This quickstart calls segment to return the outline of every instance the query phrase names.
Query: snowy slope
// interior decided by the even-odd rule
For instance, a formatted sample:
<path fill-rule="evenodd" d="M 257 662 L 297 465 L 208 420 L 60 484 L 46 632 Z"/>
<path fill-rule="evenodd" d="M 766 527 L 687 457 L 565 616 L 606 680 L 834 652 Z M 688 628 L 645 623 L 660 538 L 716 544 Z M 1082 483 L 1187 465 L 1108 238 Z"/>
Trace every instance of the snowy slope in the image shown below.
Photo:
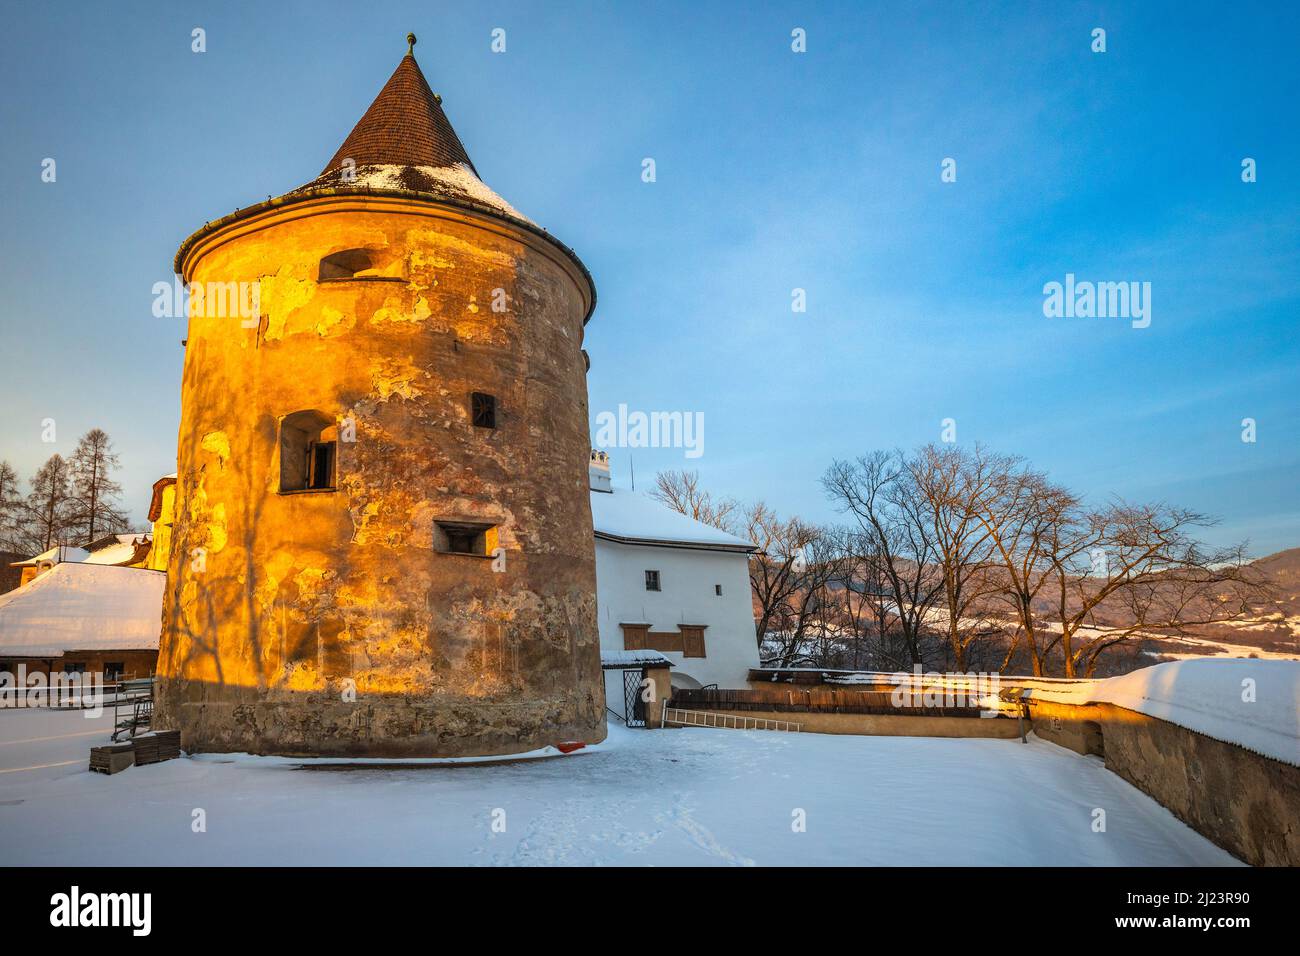
<path fill-rule="evenodd" d="M 144 569 L 62 562 L 19 589 L 0 595 L 0 656 L 23 657 L 57 656 L 68 650 L 156 649 L 159 645 L 162 599 L 166 575 L 161 572 Z"/>
<path fill-rule="evenodd" d="M 1072 703 L 1105 702 L 1155 717 L 1294 765 L 1300 765 L 1300 661 L 1208 658 L 1168 662 L 1111 678 L 1063 683 L 1029 681 L 1035 699 Z"/>

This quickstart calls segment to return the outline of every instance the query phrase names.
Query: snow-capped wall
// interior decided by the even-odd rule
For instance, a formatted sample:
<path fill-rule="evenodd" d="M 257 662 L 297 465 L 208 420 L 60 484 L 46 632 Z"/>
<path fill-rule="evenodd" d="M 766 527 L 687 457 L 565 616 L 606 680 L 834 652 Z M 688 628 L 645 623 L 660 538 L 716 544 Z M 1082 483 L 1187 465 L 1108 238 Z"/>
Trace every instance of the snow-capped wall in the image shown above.
<path fill-rule="evenodd" d="M 1070 682 L 1029 681 L 1034 699 L 1069 704 L 1108 703 L 1167 721 L 1205 735 L 1300 767 L 1300 661 L 1208 658 L 1163 663 L 1111 678 Z"/>

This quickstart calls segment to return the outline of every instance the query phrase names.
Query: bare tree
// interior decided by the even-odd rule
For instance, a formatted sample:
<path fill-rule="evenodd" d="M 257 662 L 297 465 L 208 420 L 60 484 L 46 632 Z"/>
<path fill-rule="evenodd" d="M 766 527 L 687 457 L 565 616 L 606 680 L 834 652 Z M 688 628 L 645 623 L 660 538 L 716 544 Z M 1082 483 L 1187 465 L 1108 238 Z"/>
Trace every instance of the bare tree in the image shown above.
<path fill-rule="evenodd" d="M 1087 537 L 1078 527 L 1079 499 L 1067 490 L 1050 482 L 1043 473 L 1032 470 L 1020 460 L 1008 460 L 1007 468 L 996 471 L 981 493 L 971 501 L 977 519 L 989 535 L 992 559 L 1003 578 L 1000 592 L 1018 625 L 1008 645 L 1000 670 L 1006 670 L 1022 642 L 1027 650 L 1033 675 L 1044 676 L 1049 648 L 1044 646 L 1045 637 L 1035 606 L 1060 555 L 1090 547 Z"/>
<path fill-rule="evenodd" d="M 935 604 L 943 597 L 944 581 L 926 500 L 906 459 L 901 453 L 875 452 L 852 461 L 835 461 L 822 478 L 823 487 L 841 511 L 851 514 L 870 553 L 880 562 L 881 572 L 891 593 L 892 609 L 898 621 L 899 632 L 912 664 L 923 664 L 922 637 L 932 623 Z"/>
<path fill-rule="evenodd" d="M 738 502 L 732 498 L 715 499 L 709 491 L 700 488 L 700 476 L 698 471 L 670 470 L 657 473 L 655 487 L 647 494 L 678 512 L 701 522 L 731 533 L 739 507 Z"/>
<path fill-rule="evenodd" d="M 855 635 L 842 613 L 843 607 L 836 598 L 833 583 L 843 577 L 844 557 L 834 537 L 818 528 L 817 533 L 806 546 L 803 558 L 794 564 L 799 579 L 797 589 L 778 609 L 766 637 L 778 645 L 778 656 L 782 666 L 794 666 L 801 661 L 817 666 L 830 666 Z"/>
<path fill-rule="evenodd" d="M 826 531 L 826 537 L 837 553 L 834 572 L 827 583 L 827 604 L 837 632 L 837 643 L 840 657 L 847 658 L 834 664 L 828 659 L 823 661 L 823 666 L 842 666 L 846 664 L 852 669 L 859 669 L 867 665 L 872 656 L 867 643 L 876 621 L 875 607 L 868 589 L 872 571 L 871 557 L 859 545 L 859 536 L 849 529 L 838 528 Z"/>
<path fill-rule="evenodd" d="M 1051 644 L 1060 646 L 1065 677 L 1092 676 L 1101 653 L 1152 630 L 1185 634 L 1200 626 L 1228 621 L 1250 613 L 1252 604 L 1269 596 L 1262 577 L 1247 565 L 1244 545 L 1208 550 L 1194 537 L 1194 530 L 1214 526 L 1214 520 L 1195 511 L 1163 505 L 1134 505 L 1118 502 L 1085 515 L 1087 551 L 1076 548 L 1054 555 L 1050 591 L 1060 623 L 1060 633 Z M 1108 612 L 1119 611 L 1122 625 L 1107 624 Z"/>
<path fill-rule="evenodd" d="M 955 670 L 967 671 L 973 647 L 981 639 L 1001 632 L 988 617 L 994 597 L 1004 590 L 1005 578 L 990 564 L 995 552 L 993 536 L 980 514 L 979 504 L 1019 466 L 1016 459 L 989 453 L 979 445 L 967 450 L 956 445 L 938 446 L 930 444 L 907 459 L 911 480 L 922 500 L 924 513 L 929 522 L 935 557 L 942 576 L 943 598 L 938 613 Z"/>
<path fill-rule="evenodd" d="M 1058 653 L 1064 677 L 1093 674 L 1103 652 L 1158 631 L 1177 631 L 1236 618 L 1264 595 L 1263 585 L 1246 566 L 1243 545 L 1207 550 L 1197 542 L 1193 531 L 1214 525 L 1206 515 L 1165 505 L 1132 505 L 1120 502 L 1089 510 L 1075 494 L 1048 481 L 1045 476 L 1016 462 L 1009 468 L 997 470 L 974 506 L 980 522 L 988 532 L 1003 579 L 1002 592 L 1013 611 L 1019 627 L 1002 665 L 1008 665 L 1019 641 L 1024 641 L 1035 677 L 1048 674 Z"/>
<path fill-rule="evenodd" d="M 822 530 L 797 518 L 783 519 L 760 501 L 745 511 L 746 535 L 758 548 L 749 561 L 751 590 L 756 606 L 756 637 L 761 651 L 765 641 L 776 645 L 774 656 L 781 666 L 791 666 L 806 641 L 814 635 L 820 622 L 828 612 L 827 585 L 837 572 L 836 552 Z"/>
<path fill-rule="evenodd" d="M 31 481 L 31 489 L 24 506 L 24 519 L 21 542 L 33 553 L 43 552 L 61 543 L 71 515 L 70 472 L 67 460 L 55 453 L 40 468 Z"/>
<path fill-rule="evenodd" d="M 81 543 L 90 543 L 101 535 L 121 532 L 127 528 L 127 516 L 118 503 L 122 488 L 110 475 L 119 465 L 119 457 L 113 450 L 110 438 L 102 429 L 94 428 L 81 437 L 69 461 L 72 490 L 72 508 L 71 527 L 81 539 Z"/>

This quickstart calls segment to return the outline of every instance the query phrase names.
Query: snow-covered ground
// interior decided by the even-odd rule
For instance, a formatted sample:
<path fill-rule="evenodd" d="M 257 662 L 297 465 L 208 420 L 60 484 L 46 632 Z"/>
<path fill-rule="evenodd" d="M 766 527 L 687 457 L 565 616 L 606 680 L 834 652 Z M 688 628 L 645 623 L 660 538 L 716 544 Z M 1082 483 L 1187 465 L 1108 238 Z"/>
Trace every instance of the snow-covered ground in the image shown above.
<path fill-rule="evenodd" d="M 112 716 L 87 721 L 78 711 L 0 710 L 0 865 L 204 864 L 737 865 L 1226 865 L 1236 861 L 1100 764 L 1042 741 L 834 736 L 706 729 L 634 731 L 612 724 L 607 743 L 568 756 L 492 765 L 471 764 L 413 769 L 297 769 L 278 761 L 207 756 L 133 768 L 111 777 L 86 771 L 89 747 L 106 739 Z M 1093 832 L 1096 809 L 1105 810 L 1106 832 Z M 195 810 L 203 810 L 207 832 L 194 832 Z M 794 831 L 800 810 L 806 819 L 806 832 Z"/>

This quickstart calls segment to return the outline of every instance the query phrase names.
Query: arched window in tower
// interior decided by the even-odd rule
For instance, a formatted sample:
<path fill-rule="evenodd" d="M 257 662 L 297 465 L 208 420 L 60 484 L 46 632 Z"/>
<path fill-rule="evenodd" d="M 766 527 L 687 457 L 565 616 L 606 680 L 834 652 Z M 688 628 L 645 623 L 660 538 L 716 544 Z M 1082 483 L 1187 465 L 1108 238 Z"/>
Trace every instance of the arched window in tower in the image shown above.
<path fill-rule="evenodd" d="M 337 426 L 329 417 L 316 410 L 304 410 L 285 416 L 281 421 L 279 442 L 280 464 L 280 492 L 309 491 L 333 491 L 336 485 Z"/>
<path fill-rule="evenodd" d="M 350 279 L 367 272 L 373 268 L 372 257 L 369 249 L 357 248 L 337 252 L 322 258 L 319 265 L 318 281 Z"/>

